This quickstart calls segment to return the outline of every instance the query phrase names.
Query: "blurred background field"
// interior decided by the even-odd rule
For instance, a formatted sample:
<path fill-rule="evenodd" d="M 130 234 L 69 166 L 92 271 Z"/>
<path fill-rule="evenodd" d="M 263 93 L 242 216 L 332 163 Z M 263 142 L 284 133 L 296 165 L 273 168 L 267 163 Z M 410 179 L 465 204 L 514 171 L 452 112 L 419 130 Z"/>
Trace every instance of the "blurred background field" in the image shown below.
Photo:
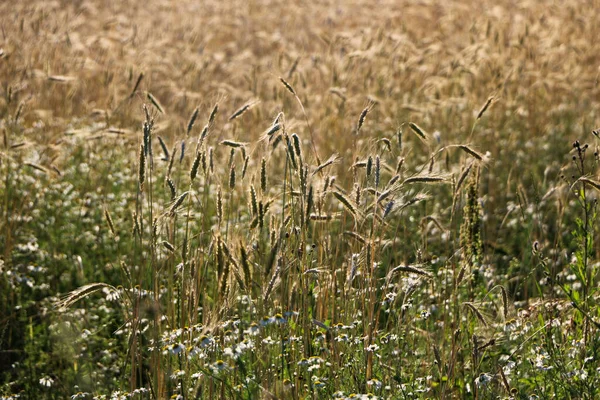
<path fill-rule="evenodd" d="M 0 206 L 0 397 L 5 398 L 290 398 L 597 398 L 599 351 L 597 204 L 600 94 L 600 3 L 596 1 L 322 1 L 290 3 L 281 1 L 25 1 L 0 3 Z"/>

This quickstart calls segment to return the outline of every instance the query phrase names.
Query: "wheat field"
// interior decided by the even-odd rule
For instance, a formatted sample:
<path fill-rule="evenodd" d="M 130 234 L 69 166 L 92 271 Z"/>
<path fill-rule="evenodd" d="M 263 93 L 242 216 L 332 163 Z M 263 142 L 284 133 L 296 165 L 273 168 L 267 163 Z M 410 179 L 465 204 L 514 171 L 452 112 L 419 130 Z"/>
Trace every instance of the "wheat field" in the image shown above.
<path fill-rule="evenodd" d="M 600 190 L 600 2 L 596 0 L 445 0 L 213 1 L 22 0 L 0 2 L 0 399 L 331 399 L 594 399 L 600 396 L 600 324 L 598 194 Z"/>

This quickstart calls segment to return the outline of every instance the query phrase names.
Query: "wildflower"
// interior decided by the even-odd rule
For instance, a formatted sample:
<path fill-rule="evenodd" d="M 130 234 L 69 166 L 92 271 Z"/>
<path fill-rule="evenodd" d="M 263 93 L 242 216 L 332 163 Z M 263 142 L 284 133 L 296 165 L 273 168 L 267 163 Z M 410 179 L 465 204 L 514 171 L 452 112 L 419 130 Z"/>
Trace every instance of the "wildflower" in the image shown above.
<path fill-rule="evenodd" d="M 505 325 L 505 331 L 509 332 L 514 331 L 519 327 L 521 326 L 520 321 L 514 319 L 510 319 L 512 320 L 507 321 Z"/>
<path fill-rule="evenodd" d="M 334 340 L 337 342 L 347 342 L 351 339 L 350 338 L 346 333 L 344 333 L 337 336 L 336 336 Z"/>
<path fill-rule="evenodd" d="M 223 350 L 223 354 L 226 356 L 234 358 L 237 358 L 237 354 L 234 354 L 234 352 L 231 347 L 228 347 Z"/>
<path fill-rule="evenodd" d="M 503 368 L 503 373 L 506 375 L 510 374 L 516 365 L 517 364 L 513 361 L 509 361 Z"/>
<path fill-rule="evenodd" d="M 226 371 L 230 368 L 229 367 L 223 360 L 217 360 L 212 366 L 213 372 L 215 373 L 219 373 L 225 371 Z"/>
<path fill-rule="evenodd" d="M 237 385 L 233 387 L 234 391 L 235 391 L 239 393 L 243 390 L 244 386 L 240 384 Z"/>
<path fill-rule="evenodd" d="M 209 337 L 205 335 L 204 335 L 199 338 L 200 343 L 200 345 L 203 349 L 204 348 L 211 346 L 213 343 L 214 345 L 214 339 Z"/>
<path fill-rule="evenodd" d="M 272 317 L 274 322 L 281 325 L 282 323 L 283 325 L 286 321 L 282 314 L 278 313 L 273 317 Z"/>
<path fill-rule="evenodd" d="M 379 346 L 376 344 L 371 344 L 373 345 L 369 345 L 366 349 L 366 351 L 371 352 L 375 352 L 379 350 Z"/>
<path fill-rule="evenodd" d="M 109 301 L 115 301 L 119 300 L 120 296 L 118 291 L 111 290 L 107 288 L 105 288 L 102 290 L 106 297 L 106 300 Z"/>
<path fill-rule="evenodd" d="M 344 324 L 343 324 L 340 322 L 338 323 L 334 325 L 333 324 L 333 329 L 340 330 L 338 329 L 343 329 L 345 328 Z"/>
<path fill-rule="evenodd" d="M 300 366 L 305 366 L 309 365 L 309 363 L 307 359 L 305 358 L 303 358 L 296 364 Z"/>
<path fill-rule="evenodd" d="M 272 345 L 276 343 L 276 342 L 270 335 L 262 340 L 262 343 L 269 345 Z"/>
<path fill-rule="evenodd" d="M 309 373 L 320 368 L 320 364 L 324 362 L 325 361 L 321 358 L 317 356 L 311 356 L 306 362 L 306 364 L 300 364 L 299 362 L 299 365 L 309 365 L 308 369 Z M 302 362 L 306 359 L 304 359 L 300 361 Z"/>
<path fill-rule="evenodd" d="M 308 371 L 311 372 L 320 368 L 320 365 L 318 364 L 314 364 L 309 367 L 308 366 Z"/>
<path fill-rule="evenodd" d="M 206 355 L 199 347 L 195 346 L 189 346 L 187 350 L 189 360 L 195 357 L 202 359 L 206 357 Z"/>
<path fill-rule="evenodd" d="M 179 343 L 168 346 L 168 350 L 171 354 L 176 355 L 184 351 L 185 350 L 185 346 L 183 344 Z"/>
<path fill-rule="evenodd" d="M 545 360 L 549 359 L 549 355 L 548 354 L 544 349 L 538 348 L 538 352 L 535 356 L 531 361 L 534 366 L 539 369 L 543 371 L 547 371 L 554 368 L 551 366 L 545 364 Z"/>
<path fill-rule="evenodd" d="M 476 377 L 476 383 L 478 387 L 484 387 L 491 381 L 492 377 L 490 374 L 486 373 L 481 373 L 477 379 Z"/>
<path fill-rule="evenodd" d="M 254 343 L 253 341 L 248 339 L 244 339 L 242 342 L 238 343 L 236 347 L 238 351 L 240 353 L 247 350 L 251 350 L 254 349 Z"/>
<path fill-rule="evenodd" d="M 382 301 L 382 305 L 386 305 L 393 302 L 397 296 L 397 293 L 393 292 L 391 292 L 386 294 L 384 300 Z"/>
<path fill-rule="evenodd" d="M 325 383 L 317 379 L 318 380 L 313 381 L 313 386 L 316 388 L 323 388 L 327 385 Z"/>
<path fill-rule="evenodd" d="M 52 387 L 54 381 L 51 377 L 47 376 L 43 376 L 39 381 L 40 385 L 47 387 Z"/>
<path fill-rule="evenodd" d="M 175 372 L 171 374 L 171 379 L 175 380 L 180 378 L 184 376 L 185 376 L 185 371 L 181 370 L 176 370 Z"/>
<path fill-rule="evenodd" d="M 258 335 L 260 331 L 260 327 L 259 326 L 256 322 L 252 322 L 250 326 L 246 331 L 245 329 L 245 333 L 249 335 L 254 336 Z"/>
<path fill-rule="evenodd" d="M 309 363 L 314 365 L 315 364 L 319 364 L 324 362 L 324 361 L 321 357 L 315 356 L 313 356 L 308 359 Z"/>
<path fill-rule="evenodd" d="M 382 382 L 376 379 L 372 379 L 367 381 L 367 386 L 370 386 L 376 389 L 377 390 L 381 389 L 382 385 Z"/>

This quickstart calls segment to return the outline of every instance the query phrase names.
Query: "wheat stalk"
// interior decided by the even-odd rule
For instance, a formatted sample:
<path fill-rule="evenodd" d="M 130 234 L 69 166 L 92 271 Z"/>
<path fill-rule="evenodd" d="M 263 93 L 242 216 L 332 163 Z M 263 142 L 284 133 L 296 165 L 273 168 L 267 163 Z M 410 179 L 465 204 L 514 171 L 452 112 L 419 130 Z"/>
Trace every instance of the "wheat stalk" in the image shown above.
<path fill-rule="evenodd" d="M 182 204 L 189 193 L 189 191 L 185 191 L 187 192 L 182 193 L 173 203 L 169 210 L 169 215 L 174 216 L 176 212 L 176 211 Z"/>
<path fill-rule="evenodd" d="M 189 136 L 190 133 L 194 125 L 197 118 L 199 112 L 199 108 L 195 108 L 195 109 L 192 114 L 187 125 L 186 135 Z"/>
<path fill-rule="evenodd" d="M 147 92 L 147 97 L 157 110 L 162 114 L 164 114 L 164 110 L 162 106 L 156 97 L 149 92 Z"/>
<path fill-rule="evenodd" d="M 108 284 L 102 283 L 93 283 L 91 284 L 85 285 L 71 292 L 55 303 L 55 306 L 60 310 L 64 310 L 72 305 L 78 301 L 85 298 L 94 293 L 100 290 L 107 289 L 110 291 L 118 294 L 120 292 L 113 286 Z"/>
<path fill-rule="evenodd" d="M 479 111 L 476 119 L 479 120 L 490 106 L 494 98 L 494 96 L 490 96 L 486 101 L 486 102 Z"/>
<path fill-rule="evenodd" d="M 473 312 L 473 313 L 481 323 L 485 326 L 487 326 L 487 323 L 482 313 L 481 312 L 473 303 L 469 302 L 465 302 L 464 305 L 466 307 Z"/>
<path fill-rule="evenodd" d="M 428 135 L 426 131 L 416 124 L 410 121 L 409 126 L 414 133 L 418 135 L 417 136 L 423 140 L 428 140 Z"/>
<path fill-rule="evenodd" d="M 113 236 L 116 236 L 114 224 L 111 216 L 108 210 L 108 209 L 105 208 L 104 211 L 105 218 L 109 227 L 110 230 Z"/>
<path fill-rule="evenodd" d="M 133 97 L 137 91 L 138 88 L 141 82 L 144 77 L 144 73 L 142 72 L 141 72 L 138 77 L 134 86 L 131 92 L 129 97 L 130 99 L 133 98 Z"/>

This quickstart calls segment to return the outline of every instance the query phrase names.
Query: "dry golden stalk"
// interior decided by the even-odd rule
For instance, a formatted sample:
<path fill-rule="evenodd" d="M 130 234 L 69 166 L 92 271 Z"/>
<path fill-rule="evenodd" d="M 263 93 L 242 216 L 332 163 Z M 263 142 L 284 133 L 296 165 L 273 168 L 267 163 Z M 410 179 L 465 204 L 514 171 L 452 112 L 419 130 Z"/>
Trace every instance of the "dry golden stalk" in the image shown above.
<path fill-rule="evenodd" d="M 421 127 L 416 124 L 410 121 L 409 126 L 413 132 L 417 134 L 422 140 L 428 140 L 428 135 Z"/>
<path fill-rule="evenodd" d="M 144 146 L 142 143 L 140 147 L 138 162 L 139 164 L 138 176 L 138 180 L 141 192 L 143 190 L 145 179 L 145 169 L 146 159 L 145 155 Z"/>
<path fill-rule="evenodd" d="M 339 200 L 346 209 L 348 211 L 356 218 L 358 214 L 358 212 L 355 206 L 353 205 L 351 200 L 347 198 L 344 194 L 338 191 L 332 191 L 333 195 Z"/>
<path fill-rule="evenodd" d="M 147 97 L 157 110 L 162 114 L 164 114 L 164 110 L 162 106 L 156 97 L 149 92 L 147 92 Z"/>
<path fill-rule="evenodd" d="M 465 302 L 464 304 L 467 308 L 473 312 L 473 313 L 481 323 L 485 326 L 487 326 L 487 323 L 482 313 L 481 312 L 473 303 L 469 302 Z"/>
<path fill-rule="evenodd" d="M 404 180 L 403 184 L 418 183 L 426 183 L 424 184 L 432 183 L 436 183 L 443 182 L 447 181 L 447 178 L 442 176 L 414 176 Z"/>
<path fill-rule="evenodd" d="M 485 103 L 478 113 L 477 118 L 475 119 L 479 120 L 483 115 L 489 107 L 492 102 L 494 98 L 494 96 L 490 96 Z"/>
<path fill-rule="evenodd" d="M 194 125 L 197 118 L 199 112 L 199 108 L 195 108 L 195 109 L 193 112 L 187 125 L 187 129 L 186 134 L 189 135 Z"/>
<path fill-rule="evenodd" d="M 134 98 L 133 97 L 137 91 L 138 88 L 144 76 L 144 74 L 145 73 L 141 72 L 138 77 L 132 91 L 131 92 L 129 97 L 132 98 Z"/>
<path fill-rule="evenodd" d="M 390 274 L 393 274 L 397 272 L 405 272 L 412 273 L 429 278 L 433 278 L 433 275 L 429 272 L 423 269 L 416 266 L 408 265 L 401 265 L 396 267 L 390 271 Z"/>
<path fill-rule="evenodd" d="M 108 224 L 110 230 L 113 236 L 116 236 L 114 224 L 111 216 L 108 210 L 108 209 L 105 208 L 104 211 L 105 218 Z"/>
<path fill-rule="evenodd" d="M 229 121 L 233 120 L 240 117 L 241 116 L 249 110 L 256 104 L 259 102 L 257 101 L 254 101 L 247 103 L 237 110 L 229 117 Z"/>
<path fill-rule="evenodd" d="M 280 80 L 282 83 L 286 88 L 289 92 L 295 96 L 296 96 L 296 93 L 290 84 L 282 78 L 280 76 Z"/>
<path fill-rule="evenodd" d="M 183 193 L 175 200 L 170 208 L 169 213 L 172 216 L 174 216 L 176 211 L 182 204 L 185 199 L 189 193 L 188 191 L 187 191 Z"/>
<path fill-rule="evenodd" d="M 464 145 L 459 145 L 458 147 L 462 150 L 469 154 L 478 160 L 481 161 L 483 160 L 483 155 L 474 150 L 468 146 Z"/>
<path fill-rule="evenodd" d="M 364 108 L 359 117 L 359 119 L 357 125 L 356 131 L 358 134 L 363 125 L 365 121 L 367 115 L 370 109 L 371 108 L 367 107 L 365 108 Z"/>

